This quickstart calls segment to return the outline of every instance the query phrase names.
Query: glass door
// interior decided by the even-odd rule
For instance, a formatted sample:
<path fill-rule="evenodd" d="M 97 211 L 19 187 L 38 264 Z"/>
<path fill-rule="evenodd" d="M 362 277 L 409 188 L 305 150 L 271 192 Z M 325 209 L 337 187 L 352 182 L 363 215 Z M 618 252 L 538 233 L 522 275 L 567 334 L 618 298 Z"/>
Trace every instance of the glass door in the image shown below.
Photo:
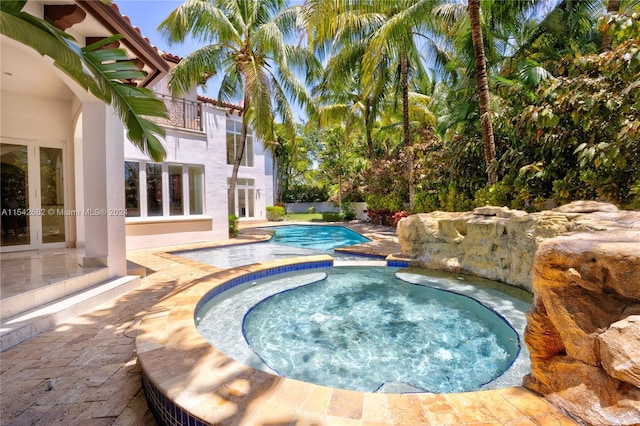
<path fill-rule="evenodd" d="M 31 244 L 31 216 L 27 214 L 31 207 L 29 191 L 29 162 L 27 146 L 4 143 L 0 143 L 0 189 L 2 200 L 0 246 L 19 246 Z"/>
<path fill-rule="evenodd" d="M 64 190 L 63 148 L 61 143 L 40 144 L 33 141 L 4 141 L 0 143 L 0 171 L 1 175 L 0 186 L 2 205 L 0 247 L 10 250 L 19 250 L 40 248 L 53 243 L 64 244 L 66 240 L 66 216 Z"/>
<path fill-rule="evenodd" d="M 39 153 L 40 175 L 40 206 L 42 222 L 42 243 L 65 243 L 65 238 L 64 188 L 63 181 L 63 151 L 61 148 L 39 147 Z"/>

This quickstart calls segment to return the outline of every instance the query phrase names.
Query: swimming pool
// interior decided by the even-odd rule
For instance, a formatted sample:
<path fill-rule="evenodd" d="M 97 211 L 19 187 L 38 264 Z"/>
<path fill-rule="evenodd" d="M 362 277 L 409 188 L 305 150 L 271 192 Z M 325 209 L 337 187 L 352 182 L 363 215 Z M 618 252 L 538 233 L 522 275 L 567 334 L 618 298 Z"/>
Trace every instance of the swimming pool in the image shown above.
<path fill-rule="evenodd" d="M 342 226 L 320 225 L 288 225 L 284 226 L 265 228 L 275 231 L 271 243 L 310 249 L 320 251 L 329 251 L 339 247 L 345 247 L 363 243 L 370 242 L 371 240 L 348 228 Z"/>
<path fill-rule="evenodd" d="M 284 226 L 262 228 L 272 232 L 274 236 L 267 242 L 256 243 L 214 248 L 175 252 L 172 253 L 192 260 L 222 268 L 230 268 L 277 259 L 324 254 L 328 254 L 337 259 L 346 260 L 362 259 L 361 255 L 336 252 L 332 249 L 365 243 L 371 240 L 343 226 L 321 225 L 286 225 Z"/>
<path fill-rule="evenodd" d="M 444 393 L 496 388 L 518 384 L 528 369 L 528 355 L 520 343 L 528 303 L 498 290 L 501 285 L 483 280 L 440 273 L 371 266 L 367 267 L 339 267 L 318 271 L 291 274 L 248 282 L 212 298 L 196 312 L 197 328 L 207 341 L 227 355 L 249 366 L 283 376 L 336 388 L 385 393 L 414 392 L 431 392 Z"/>

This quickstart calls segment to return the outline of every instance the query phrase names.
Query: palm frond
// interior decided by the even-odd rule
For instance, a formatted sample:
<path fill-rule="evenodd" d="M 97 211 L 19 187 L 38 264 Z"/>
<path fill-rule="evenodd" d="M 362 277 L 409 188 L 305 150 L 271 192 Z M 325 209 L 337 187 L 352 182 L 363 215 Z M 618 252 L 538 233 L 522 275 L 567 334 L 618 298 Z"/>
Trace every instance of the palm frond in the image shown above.
<path fill-rule="evenodd" d="M 281 117 L 283 126 L 289 138 L 295 138 L 295 123 L 296 121 L 284 90 L 279 84 L 277 80 L 273 79 L 271 83 L 272 89 L 274 95 L 275 109 L 276 113 Z"/>
<path fill-rule="evenodd" d="M 233 24 L 229 15 L 228 11 L 220 8 L 208 1 L 204 0 L 188 0 L 170 13 L 159 25 L 158 29 L 170 44 L 180 43 L 190 34 L 196 39 L 206 43 L 214 44 L 220 40 L 223 41 L 234 40 L 236 43 L 242 39 L 242 35 Z"/>
<path fill-rule="evenodd" d="M 156 161 L 162 161 L 166 154 L 159 137 L 165 136 L 163 129 L 144 116 L 165 118 L 168 116 L 164 104 L 149 89 L 128 85 L 121 82 L 128 79 L 141 77 L 145 74 L 140 72 L 134 62 L 130 61 L 122 49 L 100 49 L 103 44 L 108 43 L 119 36 L 115 36 L 82 48 L 85 66 L 89 69 L 96 84 L 88 86 L 93 94 L 112 105 L 127 127 L 129 140 L 142 151 Z"/>
<path fill-rule="evenodd" d="M 232 103 L 237 101 L 238 94 L 242 92 L 243 85 L 240 74 L 236 72 L 227 72 L 223 74 L 218 93 L 218 100 L 225 102 Z"/>
<path fill-rule="evenodd" d="M 217 74 L 223 66 L 225 59 L 228 54 L 228 49 L 223 44 L 213 44 L 200 48 L 183 58 L 178 66 L 171 71 L 168 78 L 168 84 L 172 92 L 176 95 L 180 95 L 188 92 L 195 86 L 202 83 L 212 76 Z"/>
<path fill-rule="evenodd" d="M 249 61 L 242 64 L 240 71 L 243 77 L 245 86 L 245 107 L 249 115 L 248 119 L 252 128 L 258 132 L 265 140 L 271 140 L 272 136 L 274 119 L 271 100 L 270 79 L 263 68 L 255 61 Z"/>
<path fill-rule="evenodd" d="M 89 91 L 99 99 L 111 105 L 127 127 L 130 141 L 155 160 L 160 161 L 164 158 L 165 152 L 159 138 L 164 136 L 164 131 L 156 124 L 143 116 L 166 117 L 167 113 L 164 105 L 149 89 L 134 87 L 122 82 L 145 76 L 130 59 L 122 49 L 100 49 L 108 44 L 121 38 L 119 34 L 80 49 L 73 43 L 74 39 L 45 21 L 22 11 L 25 2 L 9 2 L 1 1 L 0 6 L 0 32 L 5 35 L 34 49 L 41 54 L 52 58 L 56 66 L 76 81 L 80 86 Z"/>
<path fill-rule="evenodd" d="M 519 75 L 520 79 L 526 86 L 531 87 L 536 87 L 540 85 L 542 81 L 553 78 L 553 75 L 534 60 L 528 59 L 521 66 L 519 71 Z"/>

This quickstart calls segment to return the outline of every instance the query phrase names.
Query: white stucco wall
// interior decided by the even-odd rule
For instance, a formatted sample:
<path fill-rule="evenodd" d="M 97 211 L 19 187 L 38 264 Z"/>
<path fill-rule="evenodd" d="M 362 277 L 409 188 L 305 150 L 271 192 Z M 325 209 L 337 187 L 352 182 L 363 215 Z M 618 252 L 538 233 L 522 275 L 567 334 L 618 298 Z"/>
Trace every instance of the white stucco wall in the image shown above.
<path fill-rule="evenodd" d="M 266 220 L 266 205 L 272 205 L 269 198 L 273 191 L 272 184 L 270 184 L 270 177 L 266 175 L 266 157 L 270 155 L 265 151 L 264 144 L 253 134 L 253 146 L 254 158 L 253 167 L 248 167 L 240 166 L 238 173 L 238 179 L 253 179 L 255 183 L 254 186 L 255 190 L 254 201 L 254 216 L 251 218 L 240 218 L 240 222 L 249 222 Z M 228 177 L 232 176 L 233 165 L 226 165 L 226 172 Z M 239 121 L 242 120 L 236 113 L 227 118 Z"/>
<path fill-rule="evenodd" d="M 84 196 L 82 208 L 101 213 L 84 215 L 85 241 L 85 256 L 83 260 L 85 266 L 107 265 L 111 276 L 123 276 L 127 274 L 124 216 L 118 213 L 124 209 L 125 202 L 124 179 L 120 178 L 124 175 L 124 164 L 123 147 L 124 143 L 123 124 L 112 108 L 100 101 L 82 103 L 83 150 L 82 157 Z"/>
<path fill-rule="evenodd" d="M 274 160 L 272 154 L 268 151 L 264 154 L 265 166 L 265 200 L 266 206 L 270 206 L 274 205 L 276 201 L 275 186 L 276 182 L 275 179 Z"/>
<path fill-rule="evenodd" d="M 64 169 L 64 192 L 66 208 L 76 209 L 74 178 L 74 153 L 73 138 L 72 105 L 71 101 L 46 98 L 22 93 L 18 93 L 2 90 L 0 97 L 0 139 L 5 143 L 42 145 L 46 146 L 52 143 L 63 147 L 64 151 L 63 165 Z M 65 218 L 66 246 L 76 246 L 76 226 L 74 218 Z M 41 232 L 36 226 L 32 223 L 32 231 Z M 11 247 L 6 247 L 2 250 L 11 250 Z M 35 190 L 37 188 L 30 188 L 30 192 Z"/>
<path fill-rule="evenodd" d="M 23 94 L 15 93 L 3 90 L 1 100 L 2 128 L 2 136 L 36 140 L 68 140 L 72 134 L 71 102 L 64 101 Z"/>
<path fill-rule="evenodd" d="M 63 172 L 64 210 L 82 212 L 86 209 L 94 209 L 107 212 L 107 214 L 89 218 L 78 214 L 64 214 L 65 242 L 42 243 L 42 229 L 38 219 L 31 220 L 32 244 L 25 249 L 84 246 L 86 255 L 82 262 L 90 266 L 107 266 L 111 277 L 126 275 L 126 265 L 124 235 L 124 218 L 110 215 L 109 211 L 124 207 L 123 182 L 111 178 L 123 175 L 123 125 L 110 108 L 95 98 L 53 67 L 50 60 L 42 57 L 26 48 L 3 40 L 2 44 L 3 56 L 2 66 L 18 63 L 23 71 L 36 75 L 39 84 L 44 82 L 51 90 L 43 90 L 43 96 L 32 93 L 35 88 L 22 85 L 3 84 L 0 105 L 0 137 L 3 143 L 12 143 L 28 146 L 30 155 L 37 160 L 29 165 L 30 197 L 36 201 L 36 205 L 30 204 L 30 208 L 39 207 L 41 196 L 38 182 L 39 170 L 36 153 L 39 147 L 63 148 Z M 2 250 L 25 250 L 24 246 L 2 247 Z M 9 66 L 9 79 L 18 72 Z M 80 113 L 91 108 L 90 118 Z M 76 126 L 83 120 L 87 121 L 84 126 Z M 91 222 L 85 234 L 84 229 L 87 222 Z M 5 54 L 12 59 L 5 63 Z M 83 229 L 80 236 L 77 231 L 79 227 Z M 78 189 L 75 182 L 82 183 Z"/>
<path fill-rule="evenodd" d="M 167 128 L 164 144 L 167 155 L 164 162 L 204 166 L 204 214 L 200 216 L 182 216 L 143 218 L 127 218 L 127 249 L 163 246 L 228 239 L 228 234 L 225 139 L 226 131 L 225 112 L 206 106 L 203 110 L 203 124 L 204 132 L 189 131 L 175 128 Z M 125 144 L 125 160 L 151 161 L 128 141 Z"/>

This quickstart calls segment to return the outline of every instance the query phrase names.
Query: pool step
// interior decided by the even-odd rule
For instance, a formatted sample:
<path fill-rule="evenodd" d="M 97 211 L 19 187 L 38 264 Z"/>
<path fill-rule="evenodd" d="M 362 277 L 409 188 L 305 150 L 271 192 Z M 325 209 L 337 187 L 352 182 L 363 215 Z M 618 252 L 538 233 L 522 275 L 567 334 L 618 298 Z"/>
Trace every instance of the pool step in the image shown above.
<path fill-rule="evenodd" d="M 3 351 L 79 315 L 92 309 L 101 304 L 128 292 L 139 286 L 141 281 L 139 276 L 126 276 L 108 280 L 93 286 L 18 314 L 1 320 L 0 337 L 0 351 Z"/>

